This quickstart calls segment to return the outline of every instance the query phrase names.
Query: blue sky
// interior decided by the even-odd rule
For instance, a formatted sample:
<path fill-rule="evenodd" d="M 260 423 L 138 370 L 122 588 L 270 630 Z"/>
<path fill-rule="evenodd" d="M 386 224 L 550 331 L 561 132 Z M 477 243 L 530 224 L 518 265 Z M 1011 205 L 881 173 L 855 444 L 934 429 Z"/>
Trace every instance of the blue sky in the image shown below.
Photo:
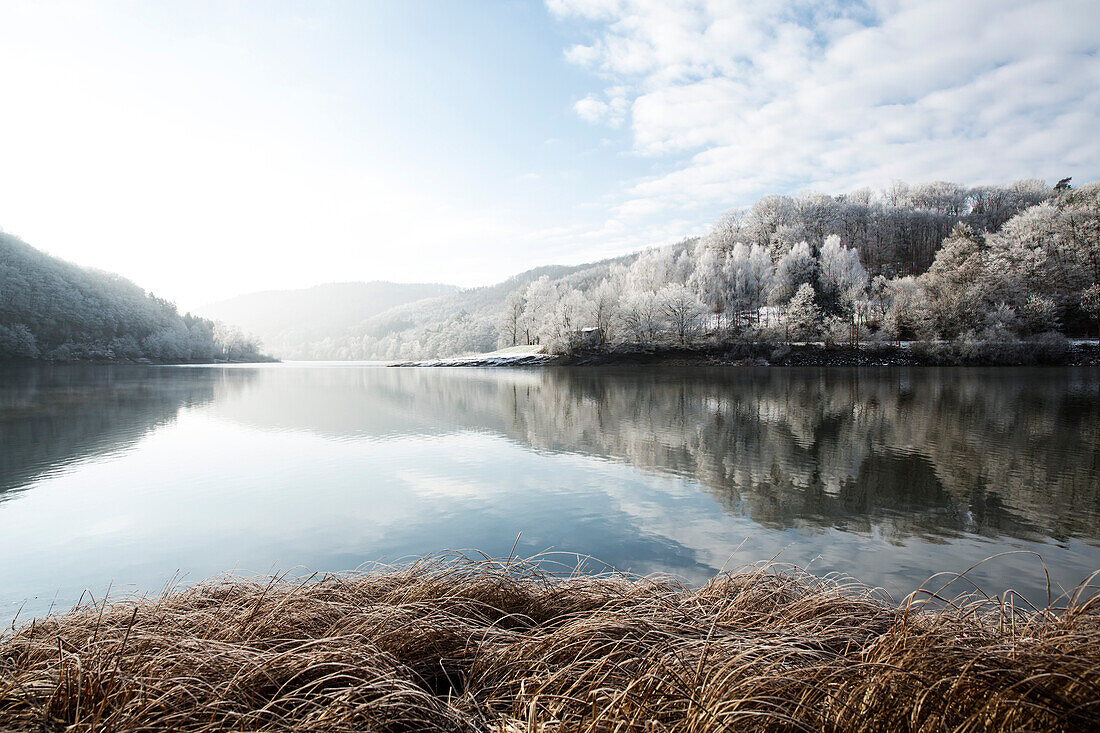
<path fill-rule="evenodd" d="M 751 1 L 557 0 L 525 2 L 71 2 L 4 0 L 0 10 L 0 227 L 59 257 L 118 272 L 186 307 L 248 291 L 347 280 L 445 281 L 467 286 L 489 283 L 538 264 L 588 261 L 701 232 L 722 211 L 769 193 L 847 190 L 905 180 L 1009 181 L 1021 177 L 1095 179 L 1100 157 L 1095 131 L 1100 128 L 1099 6 L 1095 2 L 999 0 L 836 3 Z"/>

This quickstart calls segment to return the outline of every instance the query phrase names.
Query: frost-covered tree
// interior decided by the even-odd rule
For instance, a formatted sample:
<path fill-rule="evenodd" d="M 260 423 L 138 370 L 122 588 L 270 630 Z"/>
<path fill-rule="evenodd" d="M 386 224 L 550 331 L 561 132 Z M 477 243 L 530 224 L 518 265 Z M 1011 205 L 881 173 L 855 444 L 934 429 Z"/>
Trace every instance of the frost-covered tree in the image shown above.
<path fill-rule="evenodd" d="M 145 359 L 176 362 L 210 360 L 221 352 L 215 343 L 213 322 L 189 315 L 180 316 L 174 304 L 145 292 L 142 288 L 116 275 L 82 268 L 46 255 L 15 238 L 0 232 L 0 358 L 36 358 L 61 361 L 89 360 L 108 361 Z"/>
<path fill-rule="evenodd" d="M 628 334 L 636 342 L 641 343 L 657 341 L 664 327 L 661 303 L 657 293 L 647 290 L 630 290 L 623 297 L 621 301 L 621 318 Z"/>
<path fill-rule="evenodd" d="M 660 290 L 657 295 L 658 302 L 673 336 L 680 345 L 684 345 L 698 333 L 702 319 L 706 312 L 706 307 L 693 290 L 679 283 L 670 283 Z"/>
<path fill-rule="evenodd" d="M 37 358 L 40 354 L 35 338 L 26 325 L 19 323 L 14 323 L 9 325 L 0 324 L 0 359 L 11 358 L 25 358 L 30 359 Z"/>
<path fill-rule="evenodd" d="M 788 242 L 788 237 L 782 235 L 784 228 L 790 230 L 796 221 L 798 208 L 796 203 L 791 197 L 771 195 L 761 198 L 752 207 L 745 226 L 747 243 L 768 247 L 774 261 L 783 254 L 778 249 Z"/>
<path fill-rule="evenodd" d="M 522 318 L 528 333 L 528 343 L 543 343 L 543 339 L 549 336 L 551 316 L 558 297 L 558 291 L 548 276 L 544 275 L 529 284 L 524 295 L 525 304 Z"/>
<path fill-rule="evenodd" d="M 259 353 L 260 349 L 258 342 L 253 338 L 246 334 L 238 327 L 232 325 L 219 323 L 215 326 L 214 337 L 223 358 L 230 361 L 246 361 L 254 359 Z"/>
<path fill-rule="evenodd" d="M 499 335 L 498 344 L 503 347 L 519 345 L 520 341 L 526 339 L 524 319 L 524 313 L 526 302 L 523 291 L 515 290 L 508 294 L 505 299 L 504 307 L 500 313 L 496 323 Z"/>
<path fill-rule="evenodd" d="M 825 240 L 820 252 L 818 284 L 821 301 L 827 311 L 850 313 L 854 302 L 861 297 L 867 286 L 868 277 L 856 250 L 842 245 L 838 235 L 830 235 Z"/>
<path fill-rule="evenodd" d="M 691 272 L 691 258 L 686 253 L 681 253 L 671 246 L 663 248 L 646 250 L 639 254 L 627 271 L 624 284 L 627 290 L 656 292 L 667 283 L 674 282 L 685 283 Z"/>
<path fill-rule="evenodd" d="M 891 294 L 888 280 L 883 275 L 877 275 L 870 281 L 869 296 L 872 317 L 881 324 L 885 319 L 891 302 Z"/>
<path fill-rule="evenodd" d="M 1001 341 L 1016 340 L 1020 326 L 1020 321 L 1014 309 L 1007 304 L 1001 303 L 984 315 L 983 323 L 984 327 L 981 336 L 983 340 Z"/>
<path fill-rule="evenodd" d="M 1052 331 L 1057 331 L 1061 329 L 1060 310 L 1052 298 L 1041 295 L 1030 295 L 1020 309 L 1019 318 L 1019 324 L 1023 331 L 1031 335 Z"/>
<path fill-rule="evenodd" d="M 789 339 L 800 340 L 814 340 L 819 334 L 822 325 L 820 312 L 815 302 L 816 296 L 813 286 L 809 283 L 802 283 L 785 308 L 785 320 Z"/>
<path fill-rule="evenodd" d="M 738 208 L 734 208 L 727 211 L 722 215 L 703 239 L 705 246 L 721 253 L 727 252 L 738 242 L 743 240 L 745 232 L 746 210 Z"/>
<path fill-rule="evenodd" d="M 770 257 L 763 246 L 755 244 L 750 247 L 738 242 L 733 249 L 725 265 L 728 290 L 727 299 L 738 323 L 743 313 L 747 313 L 755 322 L 760 309 L 765 303 L 773 281 L 773 269 Z"/>
<path fill-rule="evenodd" d="M 723 263 L 727 256 L 715 247 L 701 243 L 694 252 L 695 266 L 687 284 L 698 296 L 709 312 L 719 319 L 718 326 L 721 327 L 720 319 L 727 309 L 729 292 L 728 275 Z"/>
<path fill-rule="evenodd" d="M 581 330 L 591 325 L 587 318 L 589 311 L 587 302 L 583 294 L 573 288 L 564 288 L 559 291 L 558 296 L 551 307 L 545 330 L 548 337 L 547 345 L 553 352 L 561 352 L 572 348 Z"/>
<path fill-rule="evenodd" d="M 803 284 L 812 283 L 816 277 L 817 263 L 807 242 L 803 241 L 794 246 L 780 258 L 776 265 L 772 286 L 770 299 L 774 303 L 782 303 L 790 300 Z"/>
<path fill-rule="evenodd" d="M 620 309 L 621 286 L 617 285 L 613 279 L 608 278 L 603 280 L 586 294 L 587 319 L 597 331 L 597 337 L 600 344 L 612 341 L 616 336 L 621 316 Z"/>
<path fill-rule="evenodd" d="M 883 322 L 883 331 L 899 341 L 913 339 L 929 339 L 935 336 L 935 313 L 927 291 L 919 279 L 911 276 L 889 281 L 886 298 L 889 304 Z"/>
<path fill-rule="evenodd" d="M 966 225 L 958 225 L 942 246 L 929 270 L 920 279 L 927 290 L 933 307 L 937 331 L 945 337 L 952 338 L 977 327 L 991 306 L 988 290 L 987 263 L 988 248 L 980 236 Z"/>
<path fill-rule="evenodd" d="M 1100 336 L 1100 284 L 1094 283 L 1080 293 L 1080 304 L 1084 312 L 1088 314 L 1096 323 L 1098 331 L 1098 336 Z"/>

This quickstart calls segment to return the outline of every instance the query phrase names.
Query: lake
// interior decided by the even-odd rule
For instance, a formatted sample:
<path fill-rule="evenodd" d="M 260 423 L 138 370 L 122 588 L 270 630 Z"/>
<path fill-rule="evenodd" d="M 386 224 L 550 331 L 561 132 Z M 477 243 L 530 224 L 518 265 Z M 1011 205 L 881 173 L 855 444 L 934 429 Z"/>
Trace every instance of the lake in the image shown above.
<path fill-rule="evenodd" d="M 623 571 L 672 573 L 699 583 L 719 570 L 767 560 L 856 577 L 901 599 L 938 571 L 959 572 L 998 552 L 1027 551 L 984 562 L 966 576 L 988 594 L 1014 590 L 1035 604 L 1047 601 L 1047 570 L 1055 595 L 1100 568 L 1100 371 L 1094 368 L 980 369 L 882 368 L 654 368 L 423 369 L 354 364 L 278 364 L 252 367 L 56 366 L 0 369 L 0 618 L 4 623 L 70 607 L 86 589 L 96 598 L 159 591 L 226 572 L 335 571 L 463 547 L 496 556 L 527 556 L 546 551 L 592 556 Z M 959 581 L 949 591 L 972 590 Z"/>

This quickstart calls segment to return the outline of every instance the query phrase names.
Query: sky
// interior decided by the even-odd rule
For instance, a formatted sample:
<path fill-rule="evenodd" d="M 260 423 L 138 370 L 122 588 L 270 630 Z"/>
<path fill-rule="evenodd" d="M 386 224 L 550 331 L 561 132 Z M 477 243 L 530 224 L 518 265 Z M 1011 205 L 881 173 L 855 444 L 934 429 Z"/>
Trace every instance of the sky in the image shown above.
<path fill-rule="evenodd" d="M 869 0 L 851 3 L 828 0 L 634 0 L 217 2 L 0 0 L 0 229 L 63 259 L 121 274 L 185 309 L 246 292 L 358 279 L 486 285 L 540 264 L 587 262 L 702 233 L 724 211 L 771 193 L 842 192 L 907 182 L 1005 183 L 1022 178 L 1096 180 L 1100 175 L 1100 4 L 1094 0 Z"/>

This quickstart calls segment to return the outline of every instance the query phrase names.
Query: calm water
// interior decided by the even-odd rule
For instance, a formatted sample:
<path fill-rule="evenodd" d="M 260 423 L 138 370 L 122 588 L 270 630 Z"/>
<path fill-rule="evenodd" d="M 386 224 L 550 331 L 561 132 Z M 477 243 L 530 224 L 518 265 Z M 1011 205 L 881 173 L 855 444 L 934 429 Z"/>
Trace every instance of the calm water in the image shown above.
<path fill-rule="evenodd" d="M 998 551 L 1029 550 L 1041 553 L 1055 585 L 1072 586 L 1100 567 L 1100 372 L 1094 369 L 555 369 L 533 370 L 401 369 L 351 365 L 273 365 L 256 368 L 116 367 L 23 368 L 0 370 L 0 619 L 25 618 L 76 602 L 86 587 L 94 594 L 158 591 L 175 578 L 197 580 L 231 569 L 259 572 L 296 568 L 338 570 L 458 547 L 507 556 L 520 532 L 519 555 L 550 549 L 592 555 L 624 570 L 672 572 L 698 582 L 721 568 L 767 559 L 856 576 L 901 598 L 936 571 L 959 571 Z M 1013 588 L 1034 601 L 1047 597 L 1043 565 L 1030 555 L 1012 555 L 982 565 L 969 576 L 990 594 Z"/>

